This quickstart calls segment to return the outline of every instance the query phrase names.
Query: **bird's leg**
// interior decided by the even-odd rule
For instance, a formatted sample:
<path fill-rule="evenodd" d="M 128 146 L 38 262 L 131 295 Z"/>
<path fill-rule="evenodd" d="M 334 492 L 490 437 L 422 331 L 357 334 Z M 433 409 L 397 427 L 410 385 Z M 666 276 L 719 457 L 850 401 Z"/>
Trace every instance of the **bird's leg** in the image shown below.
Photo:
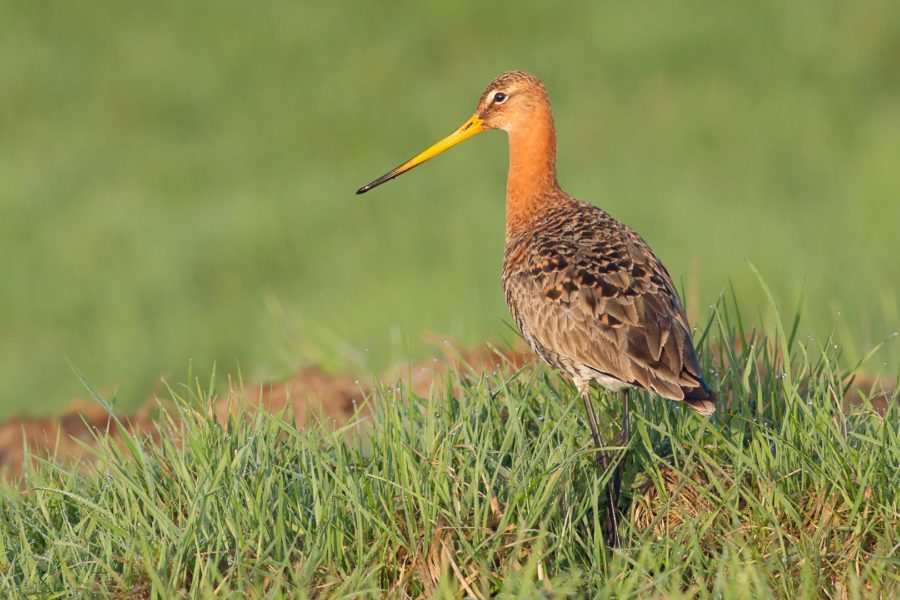
<path fill-rule="evenodd" d="M 627 388 L 619 392 L 622 400 L 623 409 L 621 428 L 620 433 L 616 441 L 616 445 L 624 447 L 623 454 L 616 468 L 613 482 L 616 492 L 617 498 L 621 491 L 621 486 L 628 449 L 630 442 L 630 426 L 629 403 L 629 393 Z"/>
<path fill-rule="evenodd" d="M 589 389 L 583 389 L 581 393 L 586 410 L 593 440 L 596 447 L 596 455 L 599 466 L 605 472 L 609 467 L 609 462 L 599 430 L 596 415 L 590 397 Z M 604 535 L 608 547 L 618 547 L 618 525 L 617 490 L 609 481 L 605 487 L 608 504 L 608 515 Z"/>
<path fill-rule="evenodd" d="M 628 388 L 619 392 L 623 405 L 623 411 L 621 429 L 619 437 L 617 439 L 617 444 L 620 445 L 627 446 L 630 440 L 630 426 L 629 403 L 629 393 Z"/>

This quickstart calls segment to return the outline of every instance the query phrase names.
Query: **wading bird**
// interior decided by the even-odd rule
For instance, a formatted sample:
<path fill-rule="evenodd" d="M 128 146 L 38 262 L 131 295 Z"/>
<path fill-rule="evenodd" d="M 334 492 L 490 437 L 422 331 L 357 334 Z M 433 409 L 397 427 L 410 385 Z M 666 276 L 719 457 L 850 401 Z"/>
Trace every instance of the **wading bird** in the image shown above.
<path fill-rule="evenodd" d="M 621 394 L 624 405 L 621 432 L 617 445 L 627 448 L 629 440 L 628 387 L 643 388 L 665 398 L 683 402 L 704 416 L 713 413 L 717 398 L 702 377 L 684 308 L 668 272 L 640 235 L 599 208 L 569 196 L 558 186 L 556 170 L 556 132 L 546 89 L 535 76 L 522 72 L 508 72 L 494 79 L 483 92 L 474 115 L 452 134 L 359 190 L 359 195 L 421 164 L 453 146 L 487 129 L 499 129 L 508 133 L 509 165 L 506 198 L 506 236 L 502 282 L 509 309 L 523 337 L 540 357 L 572 379 L 584 402 L 598 462 L 605 472 L 610 466 L 590 396 L 591 382 Z M 618 545 L 618 495 L 621 477 L 621 462 L 606 491 L 609 506 L 604 535 L 609 545 Z"/>

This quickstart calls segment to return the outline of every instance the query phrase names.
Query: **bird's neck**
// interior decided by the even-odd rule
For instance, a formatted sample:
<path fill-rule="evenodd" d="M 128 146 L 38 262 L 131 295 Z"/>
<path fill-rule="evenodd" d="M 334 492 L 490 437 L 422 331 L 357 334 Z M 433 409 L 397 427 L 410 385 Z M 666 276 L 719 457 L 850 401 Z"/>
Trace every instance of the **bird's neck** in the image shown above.
<path fill-rule="evenodd" d="M 556 134 L 552 116 L 549 107 L 526 125 L 509 131 L 509 167 L 506 202 L 506 220 L 507 236 L 528 225 L 532 218 L 545 207 L 558 189 L 555 163 L 556 159 Z"/>

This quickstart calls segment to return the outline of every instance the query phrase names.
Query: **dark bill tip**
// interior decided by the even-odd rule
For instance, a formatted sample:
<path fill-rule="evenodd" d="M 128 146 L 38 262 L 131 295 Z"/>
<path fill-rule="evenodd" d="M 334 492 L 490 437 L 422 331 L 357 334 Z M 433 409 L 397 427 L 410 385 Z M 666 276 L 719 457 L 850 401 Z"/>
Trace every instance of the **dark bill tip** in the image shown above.
<path fill-rule="evenodd" d="M 390 172 L 367 184 L 363 186 L 356 191 L 356 194 L 359 195 L 363 194 L 380 185 L 398 176 L 401 173 L 397 173 L 395 168 L 395 170 Z"/>

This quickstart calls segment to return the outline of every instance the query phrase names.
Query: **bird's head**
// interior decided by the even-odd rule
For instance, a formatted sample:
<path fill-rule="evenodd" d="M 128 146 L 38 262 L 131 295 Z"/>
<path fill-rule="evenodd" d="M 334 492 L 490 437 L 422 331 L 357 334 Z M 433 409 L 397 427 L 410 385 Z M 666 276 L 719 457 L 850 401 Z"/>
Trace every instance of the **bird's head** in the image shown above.
<path fill-rule="evenodd" d="M 503 74 L 491 81 L 482 94 L 474 114 L 454 132 L 394 169 L 358 190 L 356 194 L 362 194 L 385 182 L 390 180 L 438 155 L 453 146 L 483 131 L 490 129 L 500 129 L 509 133 L 526 126 L 537 116 L 549 115 L 549 104 L 545 88 L 538 78 L 525 72 L 512 71 Z"/>
<path fill-rule="evenodd" d="M 538 115 L 543 113 L 549 105 L 545 87 L 537 77 L 526 72 L 514 71 L 505 73 L 491 81 L 480 98 L 477 109 L 471 120 L 478 120 L 482 129 L 499 129 L 510 132 L 519 127 L 524 127 Z"/>

